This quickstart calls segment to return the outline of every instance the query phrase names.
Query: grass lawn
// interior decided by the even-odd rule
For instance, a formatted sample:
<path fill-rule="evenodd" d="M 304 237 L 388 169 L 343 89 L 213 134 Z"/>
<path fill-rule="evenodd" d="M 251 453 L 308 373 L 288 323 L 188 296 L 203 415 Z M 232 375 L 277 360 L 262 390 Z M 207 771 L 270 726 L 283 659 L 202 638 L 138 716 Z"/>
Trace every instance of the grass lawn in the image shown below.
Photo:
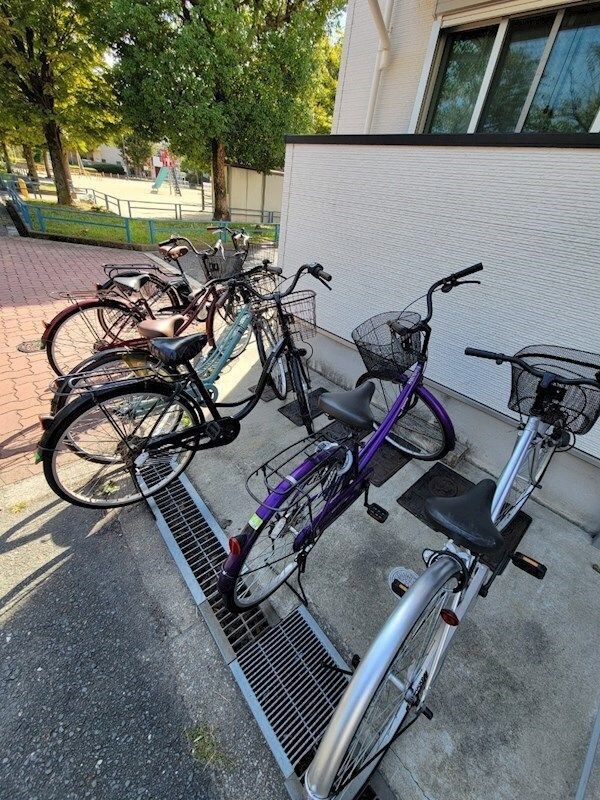
<path fill-rule="evenodd" d="M 33 230 L 56 234 L 104 241 L 127 242 L 127 224 L 130 230 L 130 241 L 139 244 L 148 244 L 166 239 L 173 235 L 187 236 L 196 246 L 209 245 L 214 243 L 216 236 L 214 232 L 207 231 L 207 226 L 215 224 L 209 221 L 204 221 L 165 219 L 156 220 L 140 219 L 127 219 L 106 211 L 78 209 L 74 209 L 42 201 L 29 201 L 27 204 L 31 213 Z M 275 238 L 275 226 L 233 221 L 228 224 L 233 228 L 245 227 L 253 242 L 273 242 Z"/>

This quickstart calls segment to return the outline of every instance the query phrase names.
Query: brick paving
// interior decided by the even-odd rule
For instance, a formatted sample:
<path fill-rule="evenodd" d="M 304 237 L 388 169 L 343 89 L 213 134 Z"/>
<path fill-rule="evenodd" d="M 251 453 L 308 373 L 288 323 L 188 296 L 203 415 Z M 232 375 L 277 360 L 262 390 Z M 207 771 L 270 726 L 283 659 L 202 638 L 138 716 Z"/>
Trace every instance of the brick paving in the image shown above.
<path fill-rule="evenodd" d="M 49 366 L 44 352 L 22 353 L 16 349 L 20 343 L 41 338 L 43 321 L 51 319 L 68 301 L 52 299 L 49 294 L 65 290 L 93 290 L 95 283 L 106 278 L 100 266 L 106 263 L 129 263 L 142 261 L 141 254 L 116 249 L 4 236 L 0 238 L 0 487 L 40 473 L 42 466 L 33 464 L 33 453 L 40 435 L 38 416 L 49 411 L 49 386 L 55 376 Z"/>

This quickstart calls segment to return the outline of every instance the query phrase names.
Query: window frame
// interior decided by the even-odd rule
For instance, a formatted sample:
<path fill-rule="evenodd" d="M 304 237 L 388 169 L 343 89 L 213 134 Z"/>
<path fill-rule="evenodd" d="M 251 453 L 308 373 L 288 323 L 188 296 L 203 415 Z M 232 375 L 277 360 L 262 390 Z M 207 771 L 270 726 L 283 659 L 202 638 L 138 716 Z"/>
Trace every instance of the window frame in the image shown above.
<path fill-rule="evenodd" d="M 496 35 L 482 81 L 466 134 L 479 134 L 477 130 L 481 117 L 506 39 L 510 22 L 514 20 L 554 13 L 553 23 L 514 130 L 508 131 L 503 135 L 517 135 L 521 134 L 565 15 L 567 11 L 592 5 L 588 2 L 549 6 L 545 8 L 537 8 L 526 12 L 487 18 L 453 26 L 442 18 L 436 21 L 432 30 L 408 132 L 418 134 L 426 133 L 426 125 L 432 110 L 431 106 L 439 79 L 447 37 L 453 33 L 497 25 Z M 587 133 L 600 133 L 600 106 L 591 126 Z M 481 132 L 482 136 L 489 135 Z"/>

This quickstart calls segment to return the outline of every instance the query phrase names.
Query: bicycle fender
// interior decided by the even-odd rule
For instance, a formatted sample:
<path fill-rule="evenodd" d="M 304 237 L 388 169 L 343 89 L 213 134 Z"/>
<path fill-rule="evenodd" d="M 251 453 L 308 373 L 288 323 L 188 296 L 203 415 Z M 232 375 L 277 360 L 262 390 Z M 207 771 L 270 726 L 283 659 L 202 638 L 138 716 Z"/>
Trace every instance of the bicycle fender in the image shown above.
<path fill-rule="evenodd" d="M 72 314 L 74 305 L 78 310 L 94 307 L 98 307 L 113 308 L 123 310 L 127 312 L 130 310 L 128 306 L 115 300 L 91 298 L 89 300 L 79 301 L 66 307 L 56 315 L 52 319 L 47 325 L 41 336 L 42 342 L 45 346 L 57 327 L 62 323 L 64 319 Z"/>

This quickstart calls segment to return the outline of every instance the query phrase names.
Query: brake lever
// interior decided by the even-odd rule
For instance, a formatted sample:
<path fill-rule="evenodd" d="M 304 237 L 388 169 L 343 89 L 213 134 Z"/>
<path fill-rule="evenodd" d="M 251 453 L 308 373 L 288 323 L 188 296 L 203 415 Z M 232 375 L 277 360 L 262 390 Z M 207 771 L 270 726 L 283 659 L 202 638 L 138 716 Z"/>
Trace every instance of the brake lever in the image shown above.
<path fill-rule="evenodd" d="M 320 283 L 326 287 L 327 289 L 331 291 L 332 289 L 328 282 L 318 276 L 316 276 Z"/>
<path fill-rule="evenodd" d="M 456 281 L 450 281 L 442 285 L 441 290 L 442 293 L 448 293 L 454 288 L 461 285 L 468 284 L 481 284 L 481 281 L 477 280 L 460 280 Z"/>

